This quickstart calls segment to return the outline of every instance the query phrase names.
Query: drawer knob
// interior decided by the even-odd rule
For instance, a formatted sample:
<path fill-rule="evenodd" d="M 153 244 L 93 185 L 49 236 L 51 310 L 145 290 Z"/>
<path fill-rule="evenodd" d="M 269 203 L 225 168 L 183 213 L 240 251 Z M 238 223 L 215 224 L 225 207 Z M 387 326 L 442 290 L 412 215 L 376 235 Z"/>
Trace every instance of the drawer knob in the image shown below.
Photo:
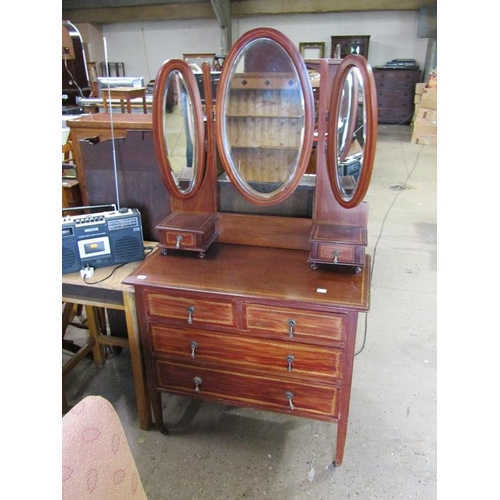
<path fill-rule="evenodd" d="M 291 410 L 294 410 L 295 408 L 293 404 L 293 398 L 294 396 L 292 392 L 286 392 L 285 395 L 286 399 L 287 399 Z"/>
<path fill-rule="evenodd" d="M 288 369 L 287 367 L 288 372 L 291 372 L 293 368 L 292 365 L 294 360 L 294 356 L 292 355 L 288 355 L 287 357 Z"/>
<path fill-rule="evenodd" d="M 180 245 L 182 240 L 182 236 L 180 235 L 179 234 L 176 238 L 176 244 L 175 248 L 178 249 L 180 248 Z"/>
<path fill-rule="evenodd" d="M 192 325 L 193 321 L 193 318 L 194 308 L 195 307 L 191 306 L 187 308 L 188 317 L 187 321 L 189 325 Z"/>
<path fill-rule="evenodd" d="M 193 379 L 195 386 L 195 392 L 200 392 L 200 386 L 202 382 L 202 378 L 197 376 Z"/>
<path fill-rule="evenodd" d="M 195 351 L 198 346 L 198 343 L 196 341 L 192 341 L 190 345 L 191 345 L 191 357 L 194 358 L 195 358 Z"/>
<path fill-rule="evenodd" d="M 292 338 L 293 338 L 294 334 L 294 327 L 296 326 L 296 322 L 294 319 L 290 319 L 288 320 L 289 330 L 289 337 Z"/>
<path fill-rule="evenodd" d="M 334 258 L 333 259 L 333 263 L 336 264 L 338 263 L 338 258 L 340 254 L 340 252 L 341 251 L 337 250 L 333 253 Z"/>

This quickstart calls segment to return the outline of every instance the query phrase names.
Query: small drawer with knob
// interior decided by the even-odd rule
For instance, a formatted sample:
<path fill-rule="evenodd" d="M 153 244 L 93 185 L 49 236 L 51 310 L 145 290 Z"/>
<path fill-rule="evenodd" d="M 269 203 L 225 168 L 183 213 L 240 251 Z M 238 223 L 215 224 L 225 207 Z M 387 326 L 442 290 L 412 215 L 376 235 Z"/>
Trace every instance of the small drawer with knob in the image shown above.
<path fill-rule="evenodd" d="M 222 300 L 215 300 L 198 296 L 181 295 L 162 293 L 155 293 L 147 292 L 145 296 L 146 313 L 149 318 L 160 318 L 168 320 L 173 320 L 180 325 L 189 327 L 192 325 L 206 325 L 235 327 L 235 306 L 233 302 Z"/>
<path fill-rule="evenodd" d="M 173 393 L 185 395 L 242 406 L 257 408 L 326 420 L 332 420 L 337 418 L 341 387 L 331 384 L 326 384 L 282 378 L 271 374 L 267 375 L 249 370 L 236 370 L 230 366 L 218 364 L 199 366 L 195 366 L 182 362 L 158 359 L 156 363 L 157 383 L 158 389 Z"/>
<path fill-rule="evenodd" d="M 335 345 L 345 340 L 344 324 L 346 320 L 345 315 L 338 313 L 311 311 L 292 308 L 278 307 L 249 303 L 244 303 L 243 308 L 243 315 L 244 329 L 254 335 L 260 335 L 284 340 L 322 345 Z"/>
<path fill-rule="evenodd" d="M 277 341 L 239 335 L 218 333 L 199 330 L 190 330 L 157 325 L 151 325 L 151 334 L 153 351 L 158 355 L 164 355 L 203 365 L 208 362 L 215 362 L 230 365 L 237 369 L 251 369 L 288 377 L 324 381 L 332 381 L 341 379 L 343 349 L 337 348 L 312 346 L 304 344 Z"/>

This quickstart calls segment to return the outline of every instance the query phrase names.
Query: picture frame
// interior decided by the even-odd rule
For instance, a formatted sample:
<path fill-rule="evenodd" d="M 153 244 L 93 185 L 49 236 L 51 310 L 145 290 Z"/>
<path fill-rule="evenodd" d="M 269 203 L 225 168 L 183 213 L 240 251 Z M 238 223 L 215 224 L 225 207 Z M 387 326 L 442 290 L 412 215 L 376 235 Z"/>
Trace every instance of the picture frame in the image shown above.
<path fill-rule="evenodd" d="M 304 59 L 308 59 L 323 58 L 325 53 L 325 42 L 299 42 L 299 49 L 300 53 Z"/>

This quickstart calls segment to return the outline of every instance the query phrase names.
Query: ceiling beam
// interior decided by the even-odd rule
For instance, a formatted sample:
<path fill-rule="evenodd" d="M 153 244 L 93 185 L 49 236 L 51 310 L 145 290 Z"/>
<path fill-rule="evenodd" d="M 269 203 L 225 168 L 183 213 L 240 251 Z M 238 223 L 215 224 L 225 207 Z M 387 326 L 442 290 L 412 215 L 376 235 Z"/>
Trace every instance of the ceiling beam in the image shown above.
<path fill-rule="evenodd" d="M 141 22 L 171 20 L 204 19 L 215 19 L 216 17 L 214 10 L 209 2 L 196 2 L 192 3 L 182 3 L 155 5 L 142 5 L 126 7 L 98 8 L 80 9 L 62 10 L 62 19 L 70 20 L 73 23 L 89 23 L 108 24 L 124 22 Z"/>
<path fill-rule="evenodd" d="M 139 4 L 142 0 L 137 0 L 137 5 L 119 7 L 75 8 L 62 10 L 62 20 L 70 20 L 74 23 L 85 23 L 108 24 L 124 22 L 141 22 L 171 20 L 210 19 L 217 19 L 221 26 L 230 29 L 229 19 L 250 16 L 289 14 L 302 14 L 396 10 L 419 10 L 423 7 L 437 7 L 437 0 L 288 0 L 284 1 L 268 0 L 218 0 L 187 2 L 182 2 L 144 5 Z M 228 43 L 231 42 L 230 33 L 227 33 Z M 106 5 L 108 1 L 104 0 L 102 4 Z"/>
<path fill-rule="evenodd" d="M 258 0 L 247 0 L 241 1 L 236 0 L 231 3 L 232 9 L 232 17 L 239 17 L 263 15 L 290 14 L 319 13 L 344 12 L 367 11 L 396 10 L 414 10 L 418 11 L 421 7 L 428 6 L 437 6 L 437 0 L 336 0 L 290 0 L 284 1 Z"/>

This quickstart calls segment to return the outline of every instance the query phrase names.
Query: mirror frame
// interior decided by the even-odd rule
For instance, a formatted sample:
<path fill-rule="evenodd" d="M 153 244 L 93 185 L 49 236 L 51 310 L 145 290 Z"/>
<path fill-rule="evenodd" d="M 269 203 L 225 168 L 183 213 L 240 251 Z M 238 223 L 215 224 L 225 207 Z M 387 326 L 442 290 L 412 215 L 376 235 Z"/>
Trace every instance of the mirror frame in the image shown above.
<path fill-rule="evenodd" d="M 164 62 L 157 73 L 153 94 L 153 136 L 155 149 L 160 171 L 165 184 L 170 195 L 178 199 L 187 199 L 193 197 L 201 187 L 205 170 L 205 138 L 203 116 L 200 94 L 195 77 L 188 64 L 180 59 L 171 59 Z M 173 71 L 177 71 L 183 76 L 186 86 L 187 92 L 192 104 L 194 124 L 194 141 L 193 146 L 195 163 L 193 163 L 194 175 L 190 189 L 186 191 L 181 191 L 174 181 L 167 148 L 164 121 L 164 116 L 166 112 L 165 99 L 168 91 L 165 87 L 169 76 Z"/>
<path fill-rule="evenodd" d="M 336 201 L 343 207 L 348 209 L 353 208 L 360 204 L 365 196 L 369 186 L 374 162 L 378 129 L 378 112 L 375 82 L 371 67 L 363 56 L 357 55 L 349 55 L 343 59 L 335 76 L 330 97 L 328 130 L 327 151 L 327 168 L 331 186 Z M 365 143 L 363 147 L 363 160 L 360 177 L 353 196 L 348 199 L 344 196 L 339 182 L 338 169 L 339 154 L 338 147 L 338 130 L 337 126 L 340 112 L 340 104 L 344 82 L 349 72 L 354 66 L 359 70 L 363 84 L 365 101 L 364 106 L 366 116 L 365 129 L 366 127 Z M 350 129 L 352 120 L 348 120 Z M 345 156 L 345 150 L 341 154 Z"/>
<path fill-rule="evenodd" d="M 297 47 L 282 33 L 272 28 L 255 28 L 242 35 L 231 48 L 227 55 L 222 69 L 216 103 L 216 135 L 217 147 L 223 167 L 233 185 L 245 200 L 257 206 L 269 206 L 277 204 L 285 200 L 294 192 L 301 180 L 307 168 L 312 151 L 314 128 L 314 102 L 313 93 L 304 61 Z M 234 76 L 233 71 L 234 63 L 249 44 L 260 39 L 269 39 L 278 44 L 290 58 L 298 76 L 304 101 L 304 126 L 303 141 L 299 156 L 296 163 L 294 174 L 276 190 L 271 193 L 260 194 L 250 189 L 247 183 L 240 180 L 239 176 L 232 170 L 232 163 L 230 155 L 226 149 L 226 120 L 224 112 L 229 91 L 230 77 Z"/>

